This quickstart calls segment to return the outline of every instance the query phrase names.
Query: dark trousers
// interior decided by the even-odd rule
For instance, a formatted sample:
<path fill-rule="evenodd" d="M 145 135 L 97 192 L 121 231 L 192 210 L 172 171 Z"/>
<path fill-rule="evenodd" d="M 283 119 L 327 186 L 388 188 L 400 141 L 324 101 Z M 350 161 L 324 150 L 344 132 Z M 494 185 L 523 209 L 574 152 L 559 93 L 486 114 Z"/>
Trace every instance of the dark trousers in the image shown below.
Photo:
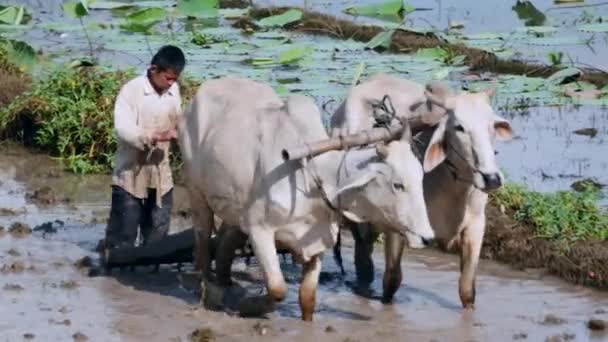
<path fill-rule="evenodd" d="M 159 240 L 167 236 L 170 226 L 171 212 L 173 201 L 173 188 L 162 197 L 162 209 L 156 205 L 156 189 L 148 189 L 148 197 L 145 199 L 140 199 L 133 196 L 119 186 L 112 185 L 112 193 L 110 214 L 110 218 L 106 230 L 105 245 L 110 248 L 120 246 L 134 246 L 138 231 L 138 227 L 140 228 L 144 245 L 151 241 Z"/>

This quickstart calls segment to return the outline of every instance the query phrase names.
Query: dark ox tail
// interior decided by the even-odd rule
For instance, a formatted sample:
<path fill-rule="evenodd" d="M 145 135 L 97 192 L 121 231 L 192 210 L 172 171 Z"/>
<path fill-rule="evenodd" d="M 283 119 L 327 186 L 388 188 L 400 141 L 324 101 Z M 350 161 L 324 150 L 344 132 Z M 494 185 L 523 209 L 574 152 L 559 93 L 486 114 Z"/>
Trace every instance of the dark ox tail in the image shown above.
<path fill-rule="evenodd" d="M 334 256 L 334 260 L 340 269 L 342 275 L 345 275 L 345 269 L 344 271 L 343 261 L 341 253 L 341 228 L 342 224 L 339 224 L 338 227 L 337 241 L 333 248 Z"/>

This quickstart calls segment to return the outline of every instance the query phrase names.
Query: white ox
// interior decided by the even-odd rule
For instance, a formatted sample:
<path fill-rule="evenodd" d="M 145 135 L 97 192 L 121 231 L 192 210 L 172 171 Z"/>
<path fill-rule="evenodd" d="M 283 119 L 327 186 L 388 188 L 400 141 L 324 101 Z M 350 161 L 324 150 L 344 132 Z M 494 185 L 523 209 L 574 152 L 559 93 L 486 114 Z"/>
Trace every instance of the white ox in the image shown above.
<path fill-rule="evenodd" d="M 451 94 L 448 88 L 436 87 L 425 92 L 422 86 L 413 82 L 386 75 L 376 75 L 352 89 L 341 107 L 345 112 L 333 114 L 346 119 L 332 121 L 336 133 L 341 128 L 362 130 L 369 128 L 373 111 L 365 99 L 389 95 L 395 105 L 396 113 L 408 117 L 425 114 L 429 107 L 417 106 L 416 102 L 429 102 L 447 110 L 447 115 L 436 116 L 438 112 L 434 109 L 431 121 L 438 121 L 434 128 L 421 133 L 415 140 L 422 140 L 423 166 L 425 173 L 423 180 L 424 192 L 428 215 L 440 246 L 447 250 L 459 244 L 461 252 L 461 275 L 459 281 L 459 294 L 464 308 L 474 308 L 475 296 L 475 276 L 485 229 L 485 208 L 487 201 L 487 193 L 500 187 L 503 181 L 503 177 L 496 164 L 494 147 L 496 139 L 507 140 L 511 138 L 512 132 L 509 122 L 495 114 L 490 104 L 490 97 L 494 94 L 494 89 L 478 93 Z M 390 301 L 400 285 L 402 277 L 400 261 L 403 251 L 403 240 L 399 237 L 387 232 L 385 244 L 386 267 L 384 277 L 383 301 Z M 356 252 L 356 267 L 360 285 L 369 285 L 373 279 L 373 265 L 370 253 L 371 239 L 369 228 L 360 227 L 356 232 L 360 241 L 354 248 L 367 250 Z M 356 123 L 348 123 L 353 118 Z M 408 239 L 416 237 L 408 235 Z"/>
<path fill-rule="evenodd" d="M 434 235 L 426 215 L 422 189 L 423 168 L 411 150 L 411 136 L 405 130 L 401 139 L 390 143 L 384 149 L 365 148 L 353 152 L 333 151 L 324 153 L 308 161 L 309 169 L 305 169 L 299 161 L 284 162 L 281 156 L 281 149 L 297 144 L 328 137 L 323 127 L 319 110 L 310 99 L 300 96 L 292 96 L 284 103 L 269 86 L 249 80 L 228 77 L 208 81 L 201 85 L 179 124 L 180 147 L 183 154 L 187 186 L 193 211 L 196 245 L 196 266 L 201 272 L 204 303 L 210 274 L 210 238 L 215 214 L 228 226 L 237 226 L 248 235 L 255 255 L 261 264 L 268 292 L 264 301 L 274 303 L 285 298 L 287 289 L 280 267 L 275 245 L 275 241 L 288 248 L 298 260 L 304 264 L 299 299 L 303 320 L 312 320 L 322 253 L 335 244 L 338 217 L 322 199 L 322 191 L 339 211 L 352 219 L 368 221 L 403 235 L 407 229 L 425 239 L 432 239 Z M 322 190 L 310 179 L 314 173 L 322 180 Z"/>

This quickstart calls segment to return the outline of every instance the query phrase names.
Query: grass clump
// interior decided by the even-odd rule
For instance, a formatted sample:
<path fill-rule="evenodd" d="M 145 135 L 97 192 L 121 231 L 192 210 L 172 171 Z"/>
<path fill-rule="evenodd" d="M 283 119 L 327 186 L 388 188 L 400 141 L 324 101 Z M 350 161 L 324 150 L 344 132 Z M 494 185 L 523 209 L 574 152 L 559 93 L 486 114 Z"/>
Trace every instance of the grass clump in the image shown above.
<path fill-rule="evenodd" d="M 58 158 L 67 169 L 75 173 L 105 173 L 112 170 L 116 145 L 116 139 L 113 129 L 113 112 L 115 99 L 124 83 L 137 75 L 134 70 L 118 71 L 107 71 L 94 67 L 78 69 L 58 69 L 52 72 L 48 78 L 39 81 L 28 91 L 17 97 L 6 106 L 0 107 L 0 139 L 8 139 L 18 141 L 28 146 L 38 148 Z M 184 104 L 192 97 L 199 83 L 190 79 L 185 79 L 180 84 Z"/>
<path fill-rule="evenodd" d="M 531 226 L 535 229 L 535 236 L 541 238 L 552 240 L 558 240 L 566 243 L 591 240 L 601 241 L 608 240 L 608 212 L 598 207 L 597 200 L 600 192 L 592 186 L 586 186 L 581 192 L 559 191 L 552 193 L 544 193 L 531 191 L 520 185 L 508 184 L 492 195 L 491 200 L 495 204 L 504 206 L 514 219 L 523 224 Z"/>
<path fill-rule="evenodd" d="M 49 152 L 60 159 L 69 170 L 78 173 L 102 172 L 111 170 L 116 143 L 113 131 L 112 113 L 115 99 L 122 84 L 135 75 L 132 71 L 104 71 L 94 68 L 85 68 L 80 70 L 58 69 L 46 79 L 39 82 L 30 90 L 15 99 L 7 106 L 0 110 L 0 137 L 6 139 L 19 140 L 27 145 L 36 147 Z"/>

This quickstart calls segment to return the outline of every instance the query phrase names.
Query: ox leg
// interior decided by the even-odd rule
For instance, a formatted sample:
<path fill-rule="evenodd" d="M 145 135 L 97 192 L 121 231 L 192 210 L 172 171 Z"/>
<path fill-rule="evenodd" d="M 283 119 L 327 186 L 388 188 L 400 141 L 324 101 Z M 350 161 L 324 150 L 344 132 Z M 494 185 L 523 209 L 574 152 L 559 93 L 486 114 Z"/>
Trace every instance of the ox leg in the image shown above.
<path fill-rule="evenodd" d="M 401 261 L 405 245 L 405 241 L 398 234 L 386 232 L 385 235 L 384 247 L 385 251 L 385 269 L 383 281 L 383 290 L 382 303 L 391 303 L 394 295 L 401 285 L 402 279 Z"/>
<path fill-rule="evenodd" d="M 274 236 L 274 232 L 265 227 L 252 227 L 249 231 L 249 237 L 255 256 L 259 261 L 263 271 L 268 294 L 262 297 L 253 297 L 243 298 L 239 304 L 239 310 L 242 316 L 259 316 L 274 311 L 276 302 L 280 302 L 286 297 L 287 291 L 287 285 L 282 274 L 278 255 L 276 249 Z"/>
<path fill-rule="evenodd" d="M 476 293 L 475 288 L 475 280 L 485 227 L 485 215 L 481 214 L 480 217 L 474 219 L 468 227 L 462 232 L 461 241 L 461 273 L 459 281 L 459 293 L 462 304 L 465 309 L 474 309 L 475 297 Z"/>
<path fill-rule="evenodd" d="M 316 302 L 316 290 L 321 269 L 321 255 L 317 255 L 303 265 L 302 279 L 299 291 L 299 302 L 302 313 L 302 320 L 307 321 L 313 321 L 313 314 Z"/>
<path fill-rule="evenodd" d="M 200 298 L 205 308 L 210 309 L 215 309 L 221 307 L 223 292 L 211 283 L 211 234 L 214 227 L 214 216 L 212 211 L 204 197 L 193 189 L 190 189 L 190 198 L 192 205 L 195 241 L 195 270 L 201 273 Z"/>
<path fill-rule="evenodd" d="M 374 267 L 372 255 L 374 242 L 377 237 L 377 234 L 373 232 L 369 224 L 359 224 L 347 221 L 355 242 L 355 248 L 354 252 L 355 256 L 355 266 L 357 282 L 357 286 L 356 291 L 361 294 L 369 296 L 371 291 L 370 287 L 374 279 Z"/>
<path fill-rule="evenodd" d="M 191 203 L 195 205 L 192 206 L 195 240 L 195 270 L 201 272 L 202 278 L 207 278 L 210 276 L 211 268 L 211 235 L 214 225 L 214 215 L 206 200 L 203 195 L 196 193 L 191 189 L 190 194 Z"/>
<path fill-rule="evenodd" d="M 229 286 L 232 284 L 231 277 L 231 268 L 235 255 L 236 250 L 244 248 L 247 242 L 248 236 L 240 230 L 239 226 L 229 226 L 223 223 L 220 229 L 221 234 L 218 234 L 218 238 L 216 250 L 215 265 L 216 275 L 219 286 Z"/>

